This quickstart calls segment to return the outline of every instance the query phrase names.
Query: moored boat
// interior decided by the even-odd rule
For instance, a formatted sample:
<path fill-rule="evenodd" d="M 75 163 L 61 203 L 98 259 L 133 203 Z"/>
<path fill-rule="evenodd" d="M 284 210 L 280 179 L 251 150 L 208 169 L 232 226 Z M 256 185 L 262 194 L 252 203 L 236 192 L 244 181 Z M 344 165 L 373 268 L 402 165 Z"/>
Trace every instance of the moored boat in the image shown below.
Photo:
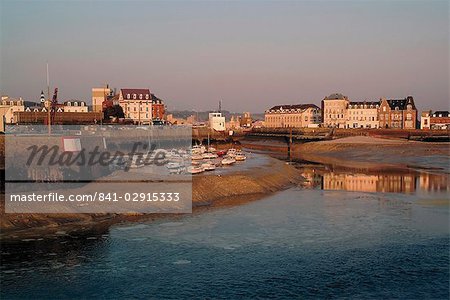
<path fill-rule="evenodd" d="M 224 165 L 230 165 L 236 162 L 236 160 L 232 157 L 224 157 L 226 158 L 222 159 L 221 164 Z"/>

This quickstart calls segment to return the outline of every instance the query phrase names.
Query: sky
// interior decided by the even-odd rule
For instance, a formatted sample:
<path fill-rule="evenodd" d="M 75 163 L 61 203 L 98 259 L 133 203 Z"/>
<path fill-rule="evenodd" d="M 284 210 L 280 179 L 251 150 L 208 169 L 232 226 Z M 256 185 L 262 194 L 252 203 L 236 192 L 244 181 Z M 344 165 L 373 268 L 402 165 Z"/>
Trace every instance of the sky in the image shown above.
<path fill-rule="evenodd" d="M 354 101 L 377 100 L 381 97 L 400 98 L 413 95 L 419 110 L 448 110 L 450 105 L 449 90 L 449 1 L 439 1 L 196 1 L 10 1 L 0 0 L 0 93 L 38 102 L 41 90 L 46 91 L 46 63 L 49 63 L 51 88 L 58 87 L 61 101 L 75 99 L 91 102 L 91 88 L 106 85 L 118 88 L 148 88 L 159 97 L 165 100 L 169 110 L 189 109 L 199 111 L 216 109 L 221 99 L 223 109 L 236 112 L 262 112 L 276 104 L 319 103 L 323 97 L 339 91 Z"/>

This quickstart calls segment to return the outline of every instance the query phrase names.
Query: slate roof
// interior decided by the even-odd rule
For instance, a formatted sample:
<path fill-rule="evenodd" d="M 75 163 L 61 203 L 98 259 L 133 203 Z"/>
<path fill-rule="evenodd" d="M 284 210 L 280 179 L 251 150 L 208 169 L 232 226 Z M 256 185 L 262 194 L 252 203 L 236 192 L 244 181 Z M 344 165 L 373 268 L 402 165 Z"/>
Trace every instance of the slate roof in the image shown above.
<path fill-rule="evenodd" d="M 348 98 L 349 97 L 342 95 L 344 94 L 338 93 L 334 93 L 324 98 L 324 100 L 347 100 Z"/>
<path fill-rule="evenodd" d="M 151 100 L 151 94 L 149 89 L 131 89 L 125 88 L 127 89 L 121 89 L 121 92 L 124 99 L 126 100 Z M 137 96 L 136 99 L 133 99 L 133 95 L 135 94 Z M 127 95 L 131 95 L 130 96 L 128 99 Z M 142 95 L 142 99 L 140 97 L 140 95 Z M 148 98 L 147 96 L 148 94 Z"/>
<path fill-rule="evenodd" d="M 397 106 L 399 109 L 400 110 L 406 110 L 408 104 L 412 104 L 414 110 L 415 108 L 416 110 L 415 106 L 414 101 L 412 96 L 409 96 L 403 99 L 387 99 L 387 101 L 391 109 L 394 110 Z"/>
<path fill-rule="evenodd" d="M 268 110 L 270 111 L 275 110 L 279 110 L 283 109 L 284 110 L 304 110 L 309 108 L 313 108 L 318 109 L 320 108 L 316 105 L 312 104 L 296 104 L 294 105 L 280 105 L 274 106 Z"/>
<path fill-rule="evenodd" d="M 436 111 L 432 113 L 432 116 L 435 117 L 439 117 L 440 114 L 443 117 L 450 117 L 450 115 L 449 111 Z"/>

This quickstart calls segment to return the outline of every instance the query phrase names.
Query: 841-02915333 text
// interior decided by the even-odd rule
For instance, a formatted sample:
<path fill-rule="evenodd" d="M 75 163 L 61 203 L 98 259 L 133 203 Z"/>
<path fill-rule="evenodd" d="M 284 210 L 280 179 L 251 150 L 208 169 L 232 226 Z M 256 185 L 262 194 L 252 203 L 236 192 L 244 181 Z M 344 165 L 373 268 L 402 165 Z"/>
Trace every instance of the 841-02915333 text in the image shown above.
<path fill-rule="evenodd" d="M 66 195 L 58 193 L 51 192 L 47 193 L 17 194 L 9 194 L 9 202 L 97 202 L 118 202 L 122 201 L 129 202 L 176 202 L 180 201 L 180 193 L 176 192 L 146 192 L 148 193 L 140 192 L 141 193 L 133 192 L 118 193 L 114 192 L 96 192 L 88 194 L 74 194 Z"/>

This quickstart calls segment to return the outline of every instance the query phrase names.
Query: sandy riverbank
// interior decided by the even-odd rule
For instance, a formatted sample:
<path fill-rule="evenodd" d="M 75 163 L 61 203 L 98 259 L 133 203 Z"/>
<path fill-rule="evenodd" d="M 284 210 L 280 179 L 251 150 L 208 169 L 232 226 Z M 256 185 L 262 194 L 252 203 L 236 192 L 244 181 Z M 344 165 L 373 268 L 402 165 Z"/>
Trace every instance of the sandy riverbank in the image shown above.
<path fill-rule="evenodd" d="M 293 147 L 293 156 L 299 158 L 314 162 L 344 166 L 361 167 L 376 167 L 381 168 L 386 167 L 409 168 L 424 171 L 443 173 L 450 173 L 450 143 L 429 143 L 403 140 L 401 139 L 386 139 L 361 136 L 325 141 L 301 144 L 295 144 Z"/>
<path fill-rule="evenodd" d="M 194 213 L 207 209 L 232 205 L 236 205 L 262 198 L 268 194 L 284 189 L 302 180 L 299 171 L 290 165 L 276 159 L 265 156 L 261 163 L 253 165 L 245 168 L 231 167 L 228 171 L 219 173 L 209 173 L 193 176 L 192 184 L 193 208 Z M 111 225 L 122 222 L 148 220 L 169 216 L 174 214 L 154 214 L 140 215 L 118 214 L 4 214 L 4 201 L 2 201 L 0 227 L 1 231 L 0 238 L 4 241 L 17 241 L 25 239 L 46 238 L 53 238 L 57 236 L 89 234 L 93 232 L 100 233 L 106 231 Z"/>

